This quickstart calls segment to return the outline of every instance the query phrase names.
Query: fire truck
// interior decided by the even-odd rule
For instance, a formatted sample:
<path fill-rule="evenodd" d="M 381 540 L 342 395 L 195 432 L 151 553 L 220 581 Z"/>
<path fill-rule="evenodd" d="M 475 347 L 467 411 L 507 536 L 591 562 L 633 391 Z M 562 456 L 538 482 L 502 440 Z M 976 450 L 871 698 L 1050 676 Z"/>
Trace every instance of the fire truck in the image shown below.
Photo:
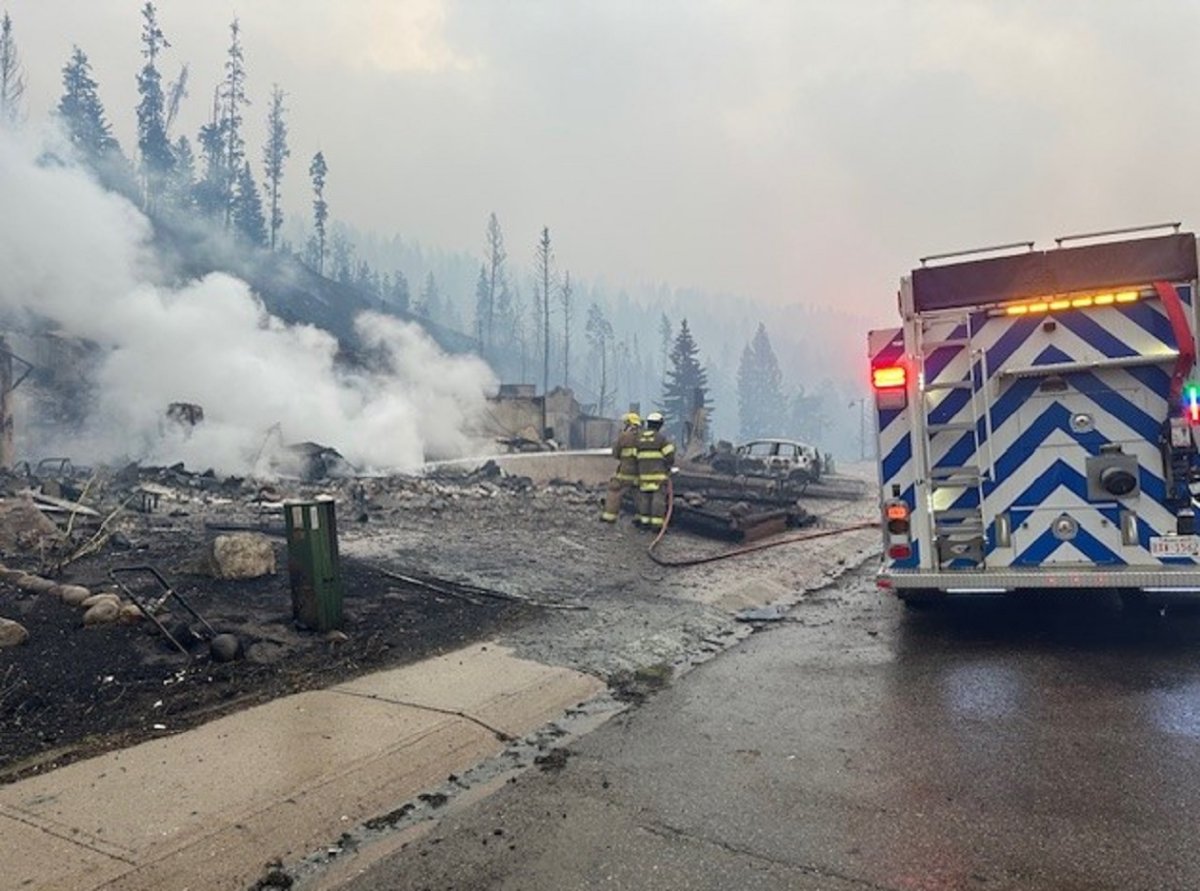
<path fill-rule="evenodd" d="M 1161 598 L 1200 601 L 1200 541 L 1193 514 L 1200 485 L 1200 387 L 1191 377 L 1197 354 L 1197 248 L 1195 235 L 1170 224 L 1065 236 L 1041 250 L 1031 241 L 926 257 L 899 285 L 900 326 L 868 333 L 883 526 L 883 558 L 876 582 L 913 606 L 955 595 L 1066 589 L 1095 592 L 1116 590 L 1136 602 Z"/>

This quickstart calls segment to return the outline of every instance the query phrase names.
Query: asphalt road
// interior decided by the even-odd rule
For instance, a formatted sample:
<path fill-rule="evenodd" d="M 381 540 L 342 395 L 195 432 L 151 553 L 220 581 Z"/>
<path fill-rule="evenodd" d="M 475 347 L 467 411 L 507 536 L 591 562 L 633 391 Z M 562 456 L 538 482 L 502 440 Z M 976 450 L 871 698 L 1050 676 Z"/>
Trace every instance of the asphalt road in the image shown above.
<path fill-rule="evenodd" d="M 914 614 L 876 592 L 866 571 L 799 605 L 783 623 L 774 624 L 571 747 L 565 768 L 525 774 L 485 801 L 447 816 L 433 831 L 352 880 L 351 889 L 767 889 L 1199 889 L 1200 745 L 1200 618 L 1125 615 L 1117 602 L 1060 598 L 1036 603 L 987 598 Z"/>

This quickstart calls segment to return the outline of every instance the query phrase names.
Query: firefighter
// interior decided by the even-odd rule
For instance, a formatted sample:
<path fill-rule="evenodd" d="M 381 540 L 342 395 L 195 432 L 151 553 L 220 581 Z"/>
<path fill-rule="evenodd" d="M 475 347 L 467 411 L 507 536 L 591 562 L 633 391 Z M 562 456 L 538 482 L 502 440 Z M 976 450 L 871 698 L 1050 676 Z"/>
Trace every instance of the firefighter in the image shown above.
<path fill-rule="evenodd" d="M 675 448 L 662 431 L 664 417 L 661 412 L 655 411 L 646 416 L 645 427 L 638 436 L 636 457 L 638 478 L 637 510 L 634 523 L 644 529 L 657 530 L 663 527 L 666 510 L 666 495 L 665 486 L 671 468 L 674 462 Z"/>
<path fill-rule="evenodd" d="M 637 413 L 631 411 L 622 416 L 623 428 L 612 448 L 613 457 L 618 459 L 618 467 L 609 482 L 601 519 L 606 522 L 615 523 L 619 516 L 621 504 L 626 489 L 636 487 L 638 481 L 637 470 L 637 448 L 641 419 Z"/>

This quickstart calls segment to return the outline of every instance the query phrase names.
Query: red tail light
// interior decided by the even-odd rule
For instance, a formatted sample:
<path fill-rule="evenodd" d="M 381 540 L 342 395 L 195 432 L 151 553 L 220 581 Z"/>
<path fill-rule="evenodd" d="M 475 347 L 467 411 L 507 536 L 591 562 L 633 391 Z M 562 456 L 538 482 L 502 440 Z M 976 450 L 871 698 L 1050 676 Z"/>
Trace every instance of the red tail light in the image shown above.
<path fill-rule="evenodd" d="M 904 559 L 909 558 L 912 554 L 912 549 L 910 544 L 894 544 L 888 547 L 888 556 L 892 559 Z"/>

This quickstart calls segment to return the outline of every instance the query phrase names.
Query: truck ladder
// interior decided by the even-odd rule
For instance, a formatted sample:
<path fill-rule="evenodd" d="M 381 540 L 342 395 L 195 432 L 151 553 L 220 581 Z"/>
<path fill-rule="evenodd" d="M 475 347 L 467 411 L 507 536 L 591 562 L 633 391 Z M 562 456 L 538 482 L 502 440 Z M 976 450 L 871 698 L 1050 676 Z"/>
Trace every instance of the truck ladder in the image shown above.
<path fill-rule="evenodd" d="M 918 317 L 915 321 L 915 355 L 919 368 L 922 447 L 919 451 L 918 470 L 927 487 L 935 568 L 984 567 L 986 528 L 984 517 L 984 481 L 992 477 L 991 461 L 985 465 L 984 446 L 991 449 L 986 358 L 984 351 L 973 347 L 972 312 L 959 310 Z M 970 450 L 963 463 L 937 465 L 936 455 L 964 439 Z M 967 402 L 949 418 L 931 421 L 936 409 L 957 392 L 967 392 Z M 929 367 L 931 358 L 940 350 L 960 350 L 943 369 Z M 966 356 L 965 376 L 944 377 L 947 367 L 957 368 Z M 974 504 L 964 494 L 974 491 Z"/>

